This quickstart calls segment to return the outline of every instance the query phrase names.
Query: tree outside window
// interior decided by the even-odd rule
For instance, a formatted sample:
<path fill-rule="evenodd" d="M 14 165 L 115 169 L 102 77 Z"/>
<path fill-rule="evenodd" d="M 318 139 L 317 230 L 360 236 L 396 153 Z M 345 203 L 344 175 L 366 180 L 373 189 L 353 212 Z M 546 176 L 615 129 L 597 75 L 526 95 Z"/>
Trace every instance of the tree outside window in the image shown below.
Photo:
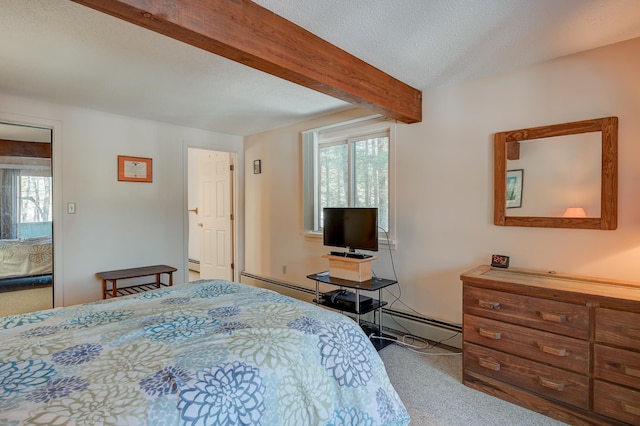
<path fill-rule="evenodd" d="M 0 239 L 12 239 L 48 236 L 52 235 L 52 178 L 49 170 L 14 169 L 0 168 Z"/>
<path fill-rule="evenodd" d="M 50 222 L 52 219 L 52 194 L 51 187 L 52 181 L 51 177 L 41 176 L 35 176 L 22 172 L 20 179 L 20 223 L 27 223 Z"/>
<path fill-rule="evenodd" d="M 322 226 L 322 208 L 327 207 L 378 207 L 379 226 L 384 230 L 389 230 L 389 135 L 377 133 L 339 141 L 320 141 L 318 149 L 318 214 L 321 219 L 320 226 Z"/>

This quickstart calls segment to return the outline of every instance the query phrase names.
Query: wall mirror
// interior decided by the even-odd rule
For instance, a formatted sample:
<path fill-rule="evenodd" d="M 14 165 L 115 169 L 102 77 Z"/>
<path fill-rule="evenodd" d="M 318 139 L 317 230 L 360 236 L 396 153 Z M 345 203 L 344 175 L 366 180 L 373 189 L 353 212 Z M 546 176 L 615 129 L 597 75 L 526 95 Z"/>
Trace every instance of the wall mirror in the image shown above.
<path fill-rule="evenodd" d="M 501 132 L 494 134 L 494 225 L 615 230 L 617 226 L 617 146 L 618 120 L 616 116 L 589 120 Z"/>

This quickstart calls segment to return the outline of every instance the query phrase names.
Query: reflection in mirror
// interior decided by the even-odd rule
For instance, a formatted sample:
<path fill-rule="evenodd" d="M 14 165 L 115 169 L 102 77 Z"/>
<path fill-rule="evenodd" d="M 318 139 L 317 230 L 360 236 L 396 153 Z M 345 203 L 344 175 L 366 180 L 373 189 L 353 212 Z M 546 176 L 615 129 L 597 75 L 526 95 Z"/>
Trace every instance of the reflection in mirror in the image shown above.
<path fill-rule="evenodd" d="M 52 129 L 0 122 L 0 316 L 24 313 L 53 307 L 53 282 L 52 267 L 53 261 L 52 238 L 52 205 L 53 185 L 51 161 Z"/>
<path fill-rule="evenodd" d="M 494 173 L 494 221 L 495 225 L 553 227 L 596 229 L 617 229 L 617 133 L 618 121 L 616 116 L 598 119 L 496 133 L 494 139 L 495 168 Z"/>
<path fill-rule="evenodd" d="M 521 141 L 519 159 L 507 159 L 507 170 L 525 170 L 519 208 L 510 208 L 507 200 L 506 216 L 525 216 L 562 217 L 568 208 L 582 208 L 587 217 L 600 218 L 601 168 L 601 132 L 579 134 Z"/>

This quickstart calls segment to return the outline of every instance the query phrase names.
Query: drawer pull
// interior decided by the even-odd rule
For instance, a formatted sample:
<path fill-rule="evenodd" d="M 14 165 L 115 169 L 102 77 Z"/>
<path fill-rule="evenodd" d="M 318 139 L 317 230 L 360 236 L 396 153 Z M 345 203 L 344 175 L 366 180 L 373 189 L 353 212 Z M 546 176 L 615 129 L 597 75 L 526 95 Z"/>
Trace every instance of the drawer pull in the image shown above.
<path fill-rule="evenodd" d="M 553 355 L 561 357 L 563 357 L 567 356 L 567 352 L 566 348 L 556 348 L 549 346 L 541 344 L 540 343 L 539 347 L 542 352 Z"/>
<path fill-rule="evenodd" d="M 623 365 L 621 368 L 622 372 L 627 375 L 634 377 L 640 378 L 640 369 Z"/>
<path fill-rule="evenodd" d="M 500 332 L 496 332 L 489 330 L 481 328 L 479 328 L 479 334 L 484 337 L 490 338 L 495 340 L 499 340 L 501 338 L 501 334 Z"/>
<path fill-rule="evenodd" d="M 480 299 L 479 302 L 479 306 L 485 308 L 496 310 L 499 310 L 500 308 L 500 303 L 498 302 L 494 302 Z"/>
<path fill-rule="evenodd" d="M 499 371 L 501 366 L 500 365 L 495 359 L 491 358 L 484 358 L 480 357 L 479 360 L 479 364 L 480 366 L 491 370 L 498 371 Z"/>
<path fill-rule="evenodd" d="M 538 376 L 538 381 L 540 385 L 545 387 L 559 391 L 563 391 L 565 385 L 562 383 L 555 382 L 555 381 Z"/>
<path fill-rule="evenodd" d="M 621 403 L 623 411 L 625 411 L 631 414 L 633 414 L 637 416 L 640 416 L 640 406 L 634 405 L 624 401 L 621 402 Z"/>
<path fill-rule="evenodd" d="M 543 320 L 548 321 L 560 323 L 564 323 L 568 322 L 568 318 L 566 315 L 550 313 L 546 312 L 540 312 L 540 316 Z"/>

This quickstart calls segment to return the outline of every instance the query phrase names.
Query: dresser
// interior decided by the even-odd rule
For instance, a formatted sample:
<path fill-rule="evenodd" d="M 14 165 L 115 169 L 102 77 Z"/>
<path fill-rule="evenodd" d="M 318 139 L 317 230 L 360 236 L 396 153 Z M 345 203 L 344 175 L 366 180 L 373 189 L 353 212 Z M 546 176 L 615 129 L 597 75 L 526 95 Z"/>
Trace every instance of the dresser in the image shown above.
<path fill-rule="evenodd" d="M 493 268 L 488 266 L 480 266 L 460 275 L 463 285 L 463 381 L 465 385 L 573 425 L 640 425 L 640 283 L 634 283 L 527 270 Z"/>

